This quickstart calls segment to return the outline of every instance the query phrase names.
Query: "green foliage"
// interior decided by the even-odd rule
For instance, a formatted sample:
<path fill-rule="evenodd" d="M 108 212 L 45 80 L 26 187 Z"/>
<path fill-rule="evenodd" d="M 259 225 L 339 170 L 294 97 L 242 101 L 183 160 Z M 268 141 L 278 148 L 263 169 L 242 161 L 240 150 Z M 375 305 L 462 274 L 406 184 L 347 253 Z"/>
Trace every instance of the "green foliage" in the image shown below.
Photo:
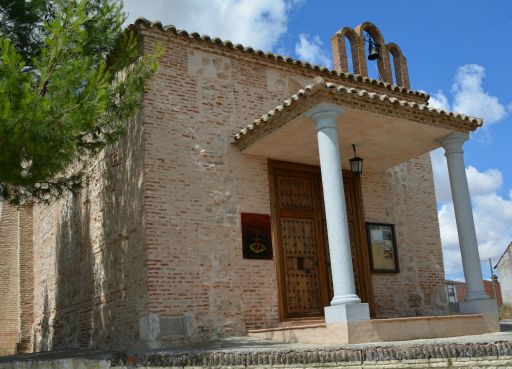
<path fill-rule="evenodd" d="M 41 20 L 39 25 L 32 28 L 42 38 L 32 37 L 26 45 L 16 37 L 17 31 L 0 33 L 0 186 L 6 199 L 15 204 L 33 200 L 47 202 L 59 197 L 69 190 L 77 191 L 85 180 L 85 165 L 88 159 L 107 145 L 118 140 L 128 119 L 137 113 L 144 93 L 144 85 L 157 69 L 157 55 L 139 56 L 137 37 L 134 32 L 121 29 L 125 18 L 120 1 L 106 0 L 46 0 L 45 8 L 51 8 L 51 16 Z"/>
<path fill-rule="evenodd" d="M 52 16 L 52 7 L 50 2 L 46 0 L 33 0 L 29 1 L 19 0 L 0 0 L 0 35 L 9 38 L 14 46 L 25 60 L 29 61 L 40 53 L 43 39 L 47 35 L 43 25 L 44 19 Z"/>

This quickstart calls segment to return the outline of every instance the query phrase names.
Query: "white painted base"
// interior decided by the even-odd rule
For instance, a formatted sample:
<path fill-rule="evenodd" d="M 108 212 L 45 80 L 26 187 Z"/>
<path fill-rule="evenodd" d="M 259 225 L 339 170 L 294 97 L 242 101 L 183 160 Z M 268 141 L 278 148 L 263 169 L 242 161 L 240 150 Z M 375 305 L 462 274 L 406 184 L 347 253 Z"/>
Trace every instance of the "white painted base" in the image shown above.
<path fill-rule="evenodd" d="M 336 323 L 358 321 L 370 320 L 369 307 L 367 303 L 353 303 L 349 304 L 341 304 L 329 306 L 324 308 L 325 316 L 325 321 L 327 325 Z"/>
<path fill-rule="evenodd" d="M 478 335 L 495 332 L 499 332 L 499 325 L 496 318 L 492 321 L 481 314 L 468 314 L 462 315 L 415 317 L 377 319 L 363 320 L 333 324 L 322 324 L 249 330 L 249 336 L 281 342 L 312 344 L 327 344 L 332 345 L 377 342 L 400 341 L 474 335 Z M 348 304 L 352 306 L 357 304 Z"/>

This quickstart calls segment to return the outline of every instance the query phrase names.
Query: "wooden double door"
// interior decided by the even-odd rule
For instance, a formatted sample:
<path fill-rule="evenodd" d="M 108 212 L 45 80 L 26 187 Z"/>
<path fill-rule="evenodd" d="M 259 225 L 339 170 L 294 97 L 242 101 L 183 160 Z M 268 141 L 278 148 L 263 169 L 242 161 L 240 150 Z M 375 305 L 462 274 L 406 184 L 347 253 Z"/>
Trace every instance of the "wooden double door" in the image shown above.
<path fill-rule="evenodd" d="M 280 316 L 282 320 L 308 317 L 323 316 L 324 307 L 329 305 L 333 295 L 329 253 L 320 167 L 275 161 L 269 161 L 269 166 L 272 218 L 272 228 L 276 250 L 276 261 L 280 306 Z M 349 172 L 344 172 L 343 177 L 352 255 L 352 261 L 357 292 L 363 302 L 368 302 L 372 311 L 370 274 L 359 178 L 355 177 Z"/>

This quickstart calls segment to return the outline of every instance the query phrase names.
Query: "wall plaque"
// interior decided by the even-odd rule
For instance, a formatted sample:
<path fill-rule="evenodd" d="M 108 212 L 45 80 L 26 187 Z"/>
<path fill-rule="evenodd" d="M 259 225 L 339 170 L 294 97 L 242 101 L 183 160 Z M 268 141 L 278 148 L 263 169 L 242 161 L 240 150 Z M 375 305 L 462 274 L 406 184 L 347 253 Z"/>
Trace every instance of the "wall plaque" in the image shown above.
<path fill-rule="evenodd" d="M 264 259 L 271 260 L 273 257 L 272 246 L 271 229 L 270 216 L 265 214 L 243 213 L 241 215 L 242 238 L 243 248 L 243 259 Z"/>

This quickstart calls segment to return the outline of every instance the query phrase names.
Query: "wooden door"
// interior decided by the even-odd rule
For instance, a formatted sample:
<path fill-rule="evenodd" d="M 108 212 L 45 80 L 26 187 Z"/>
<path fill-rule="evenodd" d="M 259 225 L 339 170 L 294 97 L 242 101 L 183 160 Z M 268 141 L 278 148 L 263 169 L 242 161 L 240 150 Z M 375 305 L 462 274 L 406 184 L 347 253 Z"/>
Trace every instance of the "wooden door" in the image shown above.
<path fill-rule="evenodd" d="M 328 290 L 322 287 L 329 283 L 326 281 L 323 231 L 321 221 L 322 207 L 318 194 L 320 190 L 320 184 L 317 170 L 297 170 L 293 168 L 280 167 L 274 169 L 273 176 L 277 228 L 280 269 L 281 303 L 285 318 L 291 318 L 311 316 L 321 316 L 328 297 Z"/>
<path fill-rule="evenodd" d="M 323 307 L 328 306 L 332 295 L 332 283 L 328 253 L 327 240 L 320 171 L 318 167 L 274 161 L 269 161 L 271 193 L 273 239 L 276 246 L 276 260 L 280 306 L 280 315 L 282 319 L 317 316 L 323 315 Z M 360 261 L 360 237 L 365 234 L 361 229 L 361 213 L 358 209 L 356 183 L 351 176 L 344 177 L 345 189 L 355 279 L 357 290 L 363 301 L 369 302 L 368 292 L 369 269 L 366 270 Z M 366 243 L 364 249 L 366 254 Z"/>

